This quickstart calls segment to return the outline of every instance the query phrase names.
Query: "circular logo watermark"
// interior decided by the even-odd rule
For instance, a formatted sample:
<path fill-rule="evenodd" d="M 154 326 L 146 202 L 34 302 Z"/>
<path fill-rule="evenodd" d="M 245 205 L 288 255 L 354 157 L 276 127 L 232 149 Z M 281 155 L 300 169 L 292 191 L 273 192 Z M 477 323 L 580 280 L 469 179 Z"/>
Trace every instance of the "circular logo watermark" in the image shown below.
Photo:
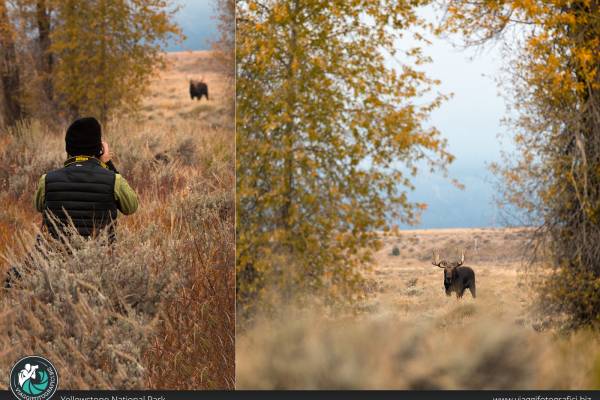
<path fill-rule="evenodd" d="M 56 368 L 47 359 L 37 356 L 27 356 L 16 362 L 11 371 L 10 376 L 10 389 L 17 399 L 22 400 L 46 400 L 51 398 L 57 390 L 58 384 L 58 374 Z"/>

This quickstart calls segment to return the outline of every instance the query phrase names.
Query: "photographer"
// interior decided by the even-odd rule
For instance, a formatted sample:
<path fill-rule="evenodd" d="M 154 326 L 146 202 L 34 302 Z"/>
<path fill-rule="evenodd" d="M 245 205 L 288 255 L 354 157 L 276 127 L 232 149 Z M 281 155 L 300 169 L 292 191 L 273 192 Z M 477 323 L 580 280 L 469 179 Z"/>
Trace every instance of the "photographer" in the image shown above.
<path fill-rule="evenodd" d="M 138 198 L 127 182 L 118 172 L 112 162 L 108 144 L 101 139 L 101 126 L 95 118 L 88 117 L 75 120 L 67 130 L 65 140 L 68 157 L 63 168 L 51 171 L 40 178 L 35 198 L 35 206 L 38 211 L 43 213 L 44 226 L 53 237 L 58 238 L 60 230 L 72 222 L 79 234 L 85 237 L 95 237 L 102 229 L 109 229 L 109 237 L 112 242 L 115 238 L 114 224 L 117 217 L 117 210 L 128 216 L 138 209 Z"/>

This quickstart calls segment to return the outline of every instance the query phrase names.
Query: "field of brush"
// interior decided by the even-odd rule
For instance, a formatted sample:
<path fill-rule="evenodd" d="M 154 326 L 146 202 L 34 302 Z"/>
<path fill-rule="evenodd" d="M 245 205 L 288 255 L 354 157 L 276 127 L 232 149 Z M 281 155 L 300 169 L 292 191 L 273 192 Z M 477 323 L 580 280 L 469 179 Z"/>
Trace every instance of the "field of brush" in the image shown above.
<path fill-rule="evenodd" d="M 235 257 L 234 216 L 235 155 L 233 89 L 209 52 L 167 53 L 168 67 L 153 78 L 139 114 L 117 117 L 104 127 L 103 137 L 110 145 L 116 167 L 138 194 L 141 204 L 135 215 L 118 217 L 117 242 L 111 249 L 97 241 L 74 240 L 68 247 L 38 235 L 41 216 L 33 208 L 33 197 L 39 176 L 61 166 L 65 158 L 64 143 L 65 127 L 49 127 L 38 121 L 27 121 L 15 128 L 0 132 L 0 274 L 3 282 L 8 267 L 17 267 L 23 275 L 11 289 L 0 289 L 0 388 L 7 388 L 10 368 L 22 356 L 35 354 L 47 357 L 58 368 L 61 389 L 107 389 L 168 388 L 177 389 L 232 388 L 234 376 L 234 261 Z M 189 96 L 189 78 L 204 78 L 209 87 L 210 100 L 192 101 Z"/>
<path fill-rule="evenodd" d="M 375 267 L 369 275 L 375 280 L 375 294 L 366 306 L 370 311 L 380 314 L 392 313 L 396 317 L 412 318 L 416 316 L 424 320 L 443 317 L 449 312 L 454 312 L 452 306 L 457 304 L 456 296 L 446 297 L 443 286 L 443 270 L 432 264 L 432 250 L 437 249 L 442 259 L 453 261 L 459 259 L 461 250 L 465 250 L 465 265 L 473 268 L 476 274 L 477 300 L 473 300 L 468 289 L 459 303 L 465 313 L 475 312 L 476 307 L 486 306 L 487 313 L 491 316 L 514 321 L 522 325 L 527 317 L 527 306 L 531 301 L 531 294 L 526 283 L 525 258 L 529 236 L 528 229 L 450 229 L 401 231 L 399 235 L 383 236 L 383 247 L 375 256 Z M 398 256 L 393 255 L 394 247 L 400 251 Z M 460 315 L 447 315 L 452 319 Z"/>
<path fill-rule="evenodd" d="M 374 266 L 368 273 L 370 295 L 355 314 L 324 314 L 322 309 L 296 308 L 282 312 L 278 319 L 260 319 L 237 338 L 237 384 L 239 388 L 363 388 L 436 389 L 597 388 L 600 383 L 600 340 L 594 332 L 582 331 L 566 334 L 547 329 L 533 307 L 534 295 L 529 284 L 536 274 L 544 273 L 542 269 L 532 270 L 526 260 L 531 231 L 527 229 L 481 229 L 408 230 L 382 236 L 383 248 L 376 253 Z M 455 259 L 460 257 L 460 249 L 466 249 L 465 265 L 472 267 L 476 274 L 477 298 L 473 299 L 467 290 L 462 300 L 446 296 L 443 286 L 443 271 L 431 263 L 433 249 L 439 249 L 442 258 Z M 400 255 L 393 255 L 395 246 Z"/>

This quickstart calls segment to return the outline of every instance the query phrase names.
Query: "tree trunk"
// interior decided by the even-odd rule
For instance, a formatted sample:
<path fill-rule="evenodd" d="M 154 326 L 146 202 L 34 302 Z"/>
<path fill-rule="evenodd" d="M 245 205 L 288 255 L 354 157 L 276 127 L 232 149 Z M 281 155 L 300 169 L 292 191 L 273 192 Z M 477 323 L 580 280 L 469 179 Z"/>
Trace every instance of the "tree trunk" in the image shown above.
<path fill-rule="evenodd" d="M 38 32 L 39 59 L 40 73 L 42 77 L 42 89 L 48 102 L 52 102 L 54 95 L 51 77 L 53 68 L 53 57 L 49 50 L 51 45 L 50 32 L 51 26 L 50 15 L 50 11 L 47 6 L 46 0 L 38 0 L 36 6 L 36 16 Z"/>
<path fill-rule="evenodd" d="M 4 90 L 1 80 L 0 83 L 0 132 L 1 134 L 1 129 L 7 125 L 7 123 L 5 120 L 5 111 L 4 113 L 5 107 L 6 107 L 3 92 L 4 94 Z"/>
<path fill-rule="evenodd" d="M 284 167 L 283 173 L 284 179 L 284 200 L 281 211 L 282 221 L 282 225 L 288 235 L 291 235 L 292 224 L 291 217 L 291 209 L 293 205 L 294 187 L 294 152 L 295 118 L 294 113 L 296 101 L 294 64 L 296 63 L 297 39 L 297 35 L 295 21 L 298 9 L 298 1 L 293 1 L 293 9 L 294 21 L 292 22 L 290 36 L 290 56 L 287 71 L 287 78 L 290 83 L 287 95 L 287 101 L 290 112 L 291 110 L 290 121 L 285 125 L 284 132 L 283 143 L 285 148 Z"/>
<path fill-rule="evenodd" d="M 17 63 L 16 52 L 13 33 L 9 18 L 5 0 L 0 0 L 0 96 L 2 100 L 0 103 L 3 107 L 0 111 L 3 115 L 3 119 L 5 124 L 10 126 L 23 117 L 23 110 L 19 101 L 21 87 L 19 71 Z"/>

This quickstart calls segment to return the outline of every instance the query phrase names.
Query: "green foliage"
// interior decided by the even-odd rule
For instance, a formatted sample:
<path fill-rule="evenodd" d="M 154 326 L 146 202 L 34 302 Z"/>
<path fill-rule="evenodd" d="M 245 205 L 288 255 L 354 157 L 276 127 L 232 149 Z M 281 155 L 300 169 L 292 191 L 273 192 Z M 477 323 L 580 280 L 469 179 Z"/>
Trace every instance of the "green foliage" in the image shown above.
<path fill-rule="evenodd" d="M 400 254 L 400 249 L 396 246 L 394 246 L 392 250 L 392 253 L 390 253 L 394 256 L 399 256 Z"/>
<path fill-rule="evenodd" d="M 306 0 L 247 0 L 237 2 L 237 252 L 238 299 L 241 310 L 263 295 L 266 287 L 273 288 L 287 298 L 299 293 L 320 294 L 325 301 L 352 300 L 361 297 L 361 268 L 370 261 L 372 251 L 380 246 L 374 231 L 386 229 L 390 217 L 412 222 L 417 205 L 407 202 L 406 191 L 419 161 L 428 158 L 433 166 L 442 167 L 452 159 L 436 129 L 423 126 L 429 114 L 444 98 L 433 95 L 431 101 L 415 100 L 436 84 L 415 67 L 428 61 L 417 47 L 401 51 L 396 49 L 396 40 L 403 38 L 406 28 L 424 25 L 414 10 L 428 1 Z M 389 67 L 386 58 L 387 53 L 403 60 L 396 69 Z"/>

